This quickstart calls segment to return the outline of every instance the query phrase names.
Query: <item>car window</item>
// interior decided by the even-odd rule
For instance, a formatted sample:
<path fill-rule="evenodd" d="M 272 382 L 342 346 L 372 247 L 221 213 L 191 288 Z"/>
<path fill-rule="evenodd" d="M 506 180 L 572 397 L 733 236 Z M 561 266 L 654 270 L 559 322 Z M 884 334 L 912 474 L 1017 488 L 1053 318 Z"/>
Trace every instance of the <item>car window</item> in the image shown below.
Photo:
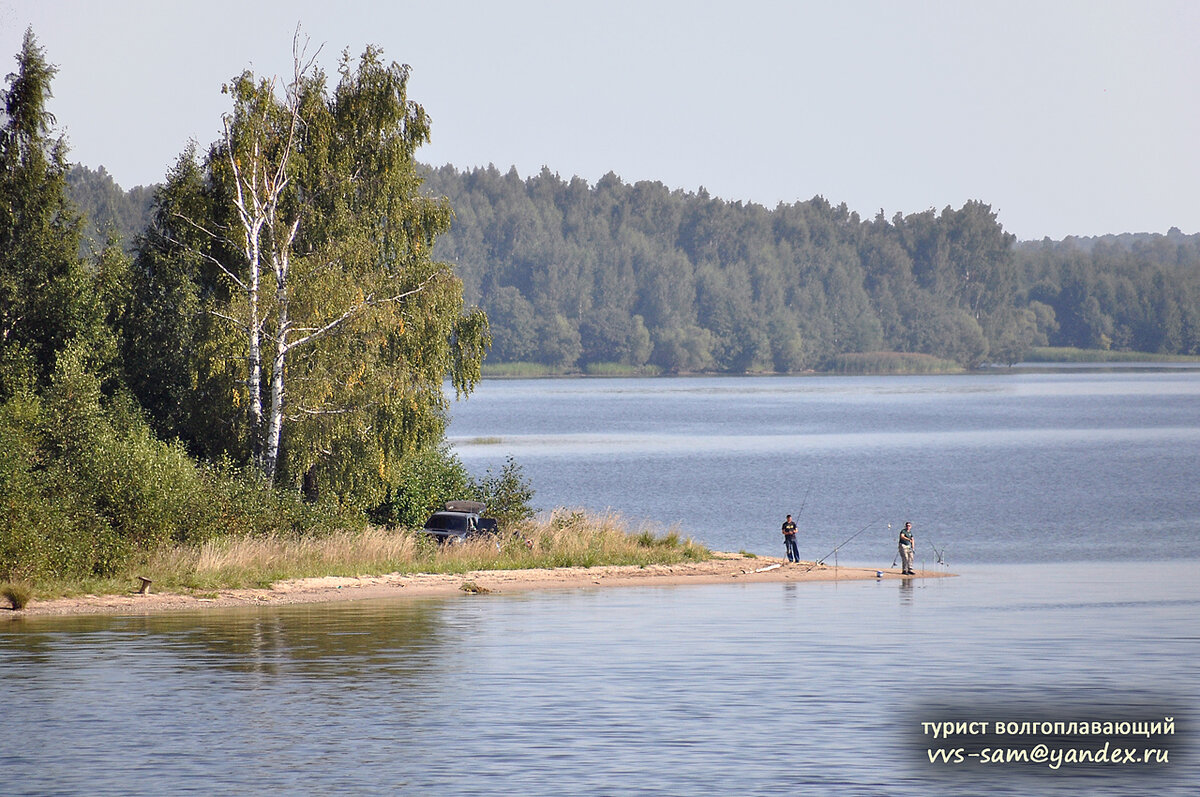
<path fill-rule="evenodd" d="M 460 514 L 442 513 L 436 513 L 428 519 L 424 527 L 428 529 L 437 529 L 451 531 L 462 532 L 467 530 L 468 516 Z"/>

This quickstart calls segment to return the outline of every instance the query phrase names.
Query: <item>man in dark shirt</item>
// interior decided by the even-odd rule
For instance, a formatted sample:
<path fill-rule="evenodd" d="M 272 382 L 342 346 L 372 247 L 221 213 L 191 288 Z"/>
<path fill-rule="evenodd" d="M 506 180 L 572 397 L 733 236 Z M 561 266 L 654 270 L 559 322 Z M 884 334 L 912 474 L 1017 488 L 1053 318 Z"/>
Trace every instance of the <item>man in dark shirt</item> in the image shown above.
<path fill-rule="evenodd" d="M 782 531 L 784 538 L 788 561 L 798 563 L 800 560 L 796 539 L 797 527 L 790 514 L 788 514 L 785 521 L 782 526 Z"/>

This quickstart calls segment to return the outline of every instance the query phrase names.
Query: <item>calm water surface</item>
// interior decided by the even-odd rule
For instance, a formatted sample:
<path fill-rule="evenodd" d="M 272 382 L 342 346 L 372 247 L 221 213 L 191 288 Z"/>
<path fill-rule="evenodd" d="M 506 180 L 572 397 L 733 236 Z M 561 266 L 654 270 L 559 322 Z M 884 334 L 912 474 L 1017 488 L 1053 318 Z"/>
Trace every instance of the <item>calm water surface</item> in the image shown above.
<path fill-rule="evenodd" d="M 1195 684 L 1200 682 L 1199 596 L 1192 564 L 972 566 L 959 579 L 587 590 L 436 600 L 404 600 L 147 617 L 40 619 L 0 626 L 1 697 L 10 727 L 20 730 L 0 752 L 0 768 L 8 794 L 212 793 L 217 794 L 797 794 L 1192 794 L 1200 776 L 1194 749 Z M 1169 764 L 1148 770 L 1054 771 L 1042 766 L 930 767 L 920 722 L 949 719 L 1125 717 L 1176 719 Z"/>
<path fill-rule="evenodd" d="M 598 589 L 126 617 L 33 618 L 0 623 L 0 712 L 9 733 L 0 753 L 3 794 L 684 794 L 1194 794 L 1200 774 L 1196 745 L 1200 667 L 1200 507 L 1196 499 L 1200 381 L 1193 371 L 910 379 L 617 380 L 491 383 L 457 410 L 451 431 L 468 466 L 482 469 L 515 455 L 538 487 L 541 506 L 581 505 L 676 523 L 713 547 L 776 552 L 779 521 L 811 492 L 802 521 L 809 555 L 820 555 L 866 524 L 876 523 L 839 554 L 842 559 L 889 565 L 895 545 L 886 523 L 913 518 L 922 544 L 935 540 L 959 577 L 935 580 Z M 1158 719 L 1174 717 L 1176 733 L 1146 745 L 1170 750 L 1167 765 L 1097 769 L 1028 765 L 929 765 L 921 721 Z"/>
<path fill-rule="evenodd" d="M 845 560 L 890 565 L 900 524 L 912 519 L 918 536 L 918 562 L 936 563 L 935 546 L 949 563 L 1200 558 L 1200 369 L 1148 372 L 999 374 L 956 376 L 520 380 L 486 383 L 469 401 L 456 403 L 450 432 L 463 462 L 479 473 L 514 456 L 537 488 L 536 505 L 613 509 L 631 517 L 655 519 L 718 549 L 783 555 L 779 527 L 786 513 L 800 514 L 802 555 L 821 558 L 864 526 L 870 527 L 838 552 Z"/>

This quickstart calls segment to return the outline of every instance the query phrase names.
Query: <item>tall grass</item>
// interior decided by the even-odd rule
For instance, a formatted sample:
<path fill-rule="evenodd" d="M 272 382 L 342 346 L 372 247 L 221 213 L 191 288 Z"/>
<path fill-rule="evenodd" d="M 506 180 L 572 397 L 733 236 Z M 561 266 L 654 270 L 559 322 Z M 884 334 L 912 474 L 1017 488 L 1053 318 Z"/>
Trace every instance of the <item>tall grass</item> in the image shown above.
<path fill-rule="evenodd" d="M 1095 363 L 1130 362 L 1200 362 L 1200 356 L 1192 355 L 1165 354 L 1125 351 L 1082 349 L 1066 347 L 1036 347 L 1023 359 L 1028 362 Z"/>
<path fill-rule="evenodd" d="M 515 532 L 497 540 L 483 539 L 460 545 L 440 546 L 415 530 L 388 530 L 378 527 L 304 536 L 285 534 L 217 538 L 195 545 L 165 547 L 112 578 L 39 583 L 36 590 L 38 597 L 129 592 L 140 574 L 153 579 L 155 591 L 211 592 L 222 589 L 264 587 L 289 579 L 329 576 L 353 577 L 403 573 L 464 573 L 479 570 L 667 564 L 707 559 L 709 550 L 671 529 L 661 534 L 649 526 L 632 526 L 617 514 L 589 515 L 583 512 L 559 510 L 521 525 Z"/>
<path fill-rule="evenodd" d="M 938 358 L 927 354 L 900 352 L 871 352 L 867 353 L 846 353 L 834 356 L 827 362 L 824 371 L 831 373 L 849 375 L 884 374 L 930 374 L 957 373 L 963 371 L 962 366 L 955 362 Z"/>
<path fill-rule="evenodd" d="M 33 594 L 33 589 L 29 584 L 21 582 L 4 582 L 0 587 L 0 595 L 8 600 L 12 609 L 17 610 L 21 610 L 27 605 Z"/>

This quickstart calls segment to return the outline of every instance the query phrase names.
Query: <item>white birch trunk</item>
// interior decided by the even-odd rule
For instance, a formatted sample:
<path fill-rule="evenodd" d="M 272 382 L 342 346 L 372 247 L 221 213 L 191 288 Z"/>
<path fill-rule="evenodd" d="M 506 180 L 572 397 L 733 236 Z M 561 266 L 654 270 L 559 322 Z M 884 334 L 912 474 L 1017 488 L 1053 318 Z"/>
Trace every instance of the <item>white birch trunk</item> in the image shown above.
<path fill-rule="evenodd" d="M 283 412 L 285 396 L 285 370 L 287 354 L 291 350 L 287 340 L 290 328 L 288 291 L 289 263 L 288 253 L 298 225 L 298 220 L 293 226 L 286 245 L 278 250 L 274 257 L 276 282 L 276 309 L 278 321 L 275 356 L 272 361 L 270 410 L 267 418 L 264 444 L 263 471 L 269 482 L 274 481 L 278 468 L 278 461 L 284 416 Z"/>
<path fill-rule="evenodd" d="M 284 388 L 285 368 L 287 348 L 282 338 L 278 341 L 272 365 L 271 398 L 269 413 L 267 419 L 263 473 L 269 482 L 273 482 L 277 472 L 283 422 Z"/>

